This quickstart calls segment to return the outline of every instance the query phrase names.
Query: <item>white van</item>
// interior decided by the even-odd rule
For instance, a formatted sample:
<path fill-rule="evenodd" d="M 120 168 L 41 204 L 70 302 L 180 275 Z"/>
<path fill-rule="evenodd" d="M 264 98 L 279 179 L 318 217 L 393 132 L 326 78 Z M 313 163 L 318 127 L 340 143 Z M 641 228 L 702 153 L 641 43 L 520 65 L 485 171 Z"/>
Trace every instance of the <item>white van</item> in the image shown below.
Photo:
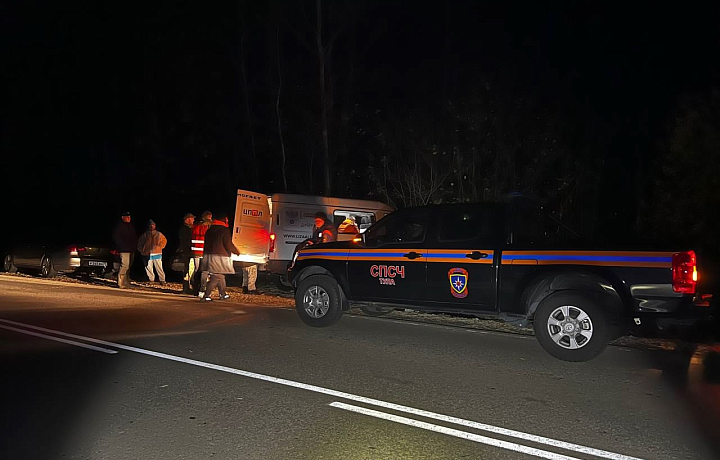
<path fill-rule="evenodd" d="M 288 263 L 292 260 L 294 249 L 300 243 L 311 237 L 315 213 L 322 211 L 332 220 L 336 228 L 348 217 L 353 217 L 361 233 L 378 220 L 395 210 L 382 202 L 328 197 L 277 193 L 270 196 L 259 193 L 238 189 L 233 232 L 233 242 L 242 253 L 238 256 L 232 255 L 237 266 L 258 265 L 260 270 L 265 270 L 277 276 L 275 280 L 279 287 L 291 288 L 286 280 Z M 338 240 L 355 236 L 339 234 Z"/>

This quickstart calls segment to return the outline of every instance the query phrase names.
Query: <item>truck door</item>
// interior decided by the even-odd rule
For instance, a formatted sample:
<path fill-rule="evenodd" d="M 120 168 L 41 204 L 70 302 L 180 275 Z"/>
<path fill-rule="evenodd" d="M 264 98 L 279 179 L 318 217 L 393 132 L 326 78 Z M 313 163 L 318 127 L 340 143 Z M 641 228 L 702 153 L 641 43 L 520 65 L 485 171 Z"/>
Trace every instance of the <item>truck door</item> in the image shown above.
<path fill-rule="evenodd" d="M 497 229 L 502 221 L 502 216 L 494 206 L 476 205 L 455 205 L 441 208 L 432 236 L 428 241 L 428 255 L 427 286 L 428 300 L 454 307 L 483 310 L 495 310 L 495 268 L 497 261 L 495 256 L 498 238 L 501 233 Z"/>
<path fill-rule="evenodd" d="M 428 293 L 425 288 L 426 274 L 426 256 L 425 239 L 429 225 L 429 210 L 415 210 L 408 212 L 398 212 L 369 229 L 364 235 L 364 242 L 357 247 L 349 251 L 348 262 L 348 275 L 352 297 L 359 300 L 380 301 L 395 303 L 412 303 L 422 301 Z"/>
<path fill-rule="evenodd" d="M 244 190 L 238 190 L 237 197 L 232 240 L 241 252 L 241 257 L 233 259 L 250 262 L 263 263 L 267 262 L 267 255 L 269 247 L 269 242 L 271 215 L 267 196 L 263 194 Z"/>

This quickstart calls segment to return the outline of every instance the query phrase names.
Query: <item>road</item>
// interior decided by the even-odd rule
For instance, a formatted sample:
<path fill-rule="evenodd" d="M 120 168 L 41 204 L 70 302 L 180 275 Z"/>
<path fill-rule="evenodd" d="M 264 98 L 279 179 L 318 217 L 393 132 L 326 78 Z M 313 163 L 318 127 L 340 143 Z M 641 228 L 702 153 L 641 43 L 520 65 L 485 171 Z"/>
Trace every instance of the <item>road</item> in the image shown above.
<path fill-rule="evenodd" d="M 216 302 L 209 305 L 187 297 L 0 275 L 0 342 L 2 430 L 1 459 L 459 459 L 712 459 L 717 458 L 719 383 L 691 350 L 665 352 L 613 347 L 590 363 L 566 363 L 548 356 L 531 337 L 347 314 L 332 328 L 316 329 L 304 326 L 291 308 Z"/>

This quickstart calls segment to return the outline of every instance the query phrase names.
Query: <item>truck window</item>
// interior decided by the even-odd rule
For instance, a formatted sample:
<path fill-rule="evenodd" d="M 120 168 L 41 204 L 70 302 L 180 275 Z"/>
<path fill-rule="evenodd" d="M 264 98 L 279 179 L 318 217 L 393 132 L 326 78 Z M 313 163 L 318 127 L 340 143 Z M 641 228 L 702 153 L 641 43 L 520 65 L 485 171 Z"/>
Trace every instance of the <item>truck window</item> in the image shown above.
<path fill-rule="evenodd" d="M 397 218 L 390 219 L 373 226 L 368 232 L 366 238 L 366 244 L 369 246 L 376 246 L 384 244 L 411 243 L 421 243 L 424 241 L 428 223 L 428 217 L 427 213 L 415 213 L 398 216 Z"/>
<path fill-rule="evenodd" d="M 439 242 L 458 242 L 478 240 L 484 242 L 493 243 L 497 238 L 497 230 L 499 220 L 494 209 L 489 207 L 465 206 L 453 206 L 442 210 L 440 217 L 440 226 L 438 238 Z"/>

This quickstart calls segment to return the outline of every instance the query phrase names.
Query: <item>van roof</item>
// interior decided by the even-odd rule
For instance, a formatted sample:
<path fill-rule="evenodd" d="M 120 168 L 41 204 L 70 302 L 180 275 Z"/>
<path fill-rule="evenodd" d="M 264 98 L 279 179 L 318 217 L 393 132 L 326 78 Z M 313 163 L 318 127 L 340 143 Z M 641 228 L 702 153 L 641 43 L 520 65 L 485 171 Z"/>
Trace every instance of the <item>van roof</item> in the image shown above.
<path fill-rule="evenodd" d="M 316 205 L 335 207 L 355 208 L 359 209 L 378 210 L 382 210 L 390 212 L 396 209 L 384 203 L 377 201 L 352 199 L 320 196 L 291 194 L 283 193 L 276 193 L 271 196 L 271 200 L 275 202 Z"/>

